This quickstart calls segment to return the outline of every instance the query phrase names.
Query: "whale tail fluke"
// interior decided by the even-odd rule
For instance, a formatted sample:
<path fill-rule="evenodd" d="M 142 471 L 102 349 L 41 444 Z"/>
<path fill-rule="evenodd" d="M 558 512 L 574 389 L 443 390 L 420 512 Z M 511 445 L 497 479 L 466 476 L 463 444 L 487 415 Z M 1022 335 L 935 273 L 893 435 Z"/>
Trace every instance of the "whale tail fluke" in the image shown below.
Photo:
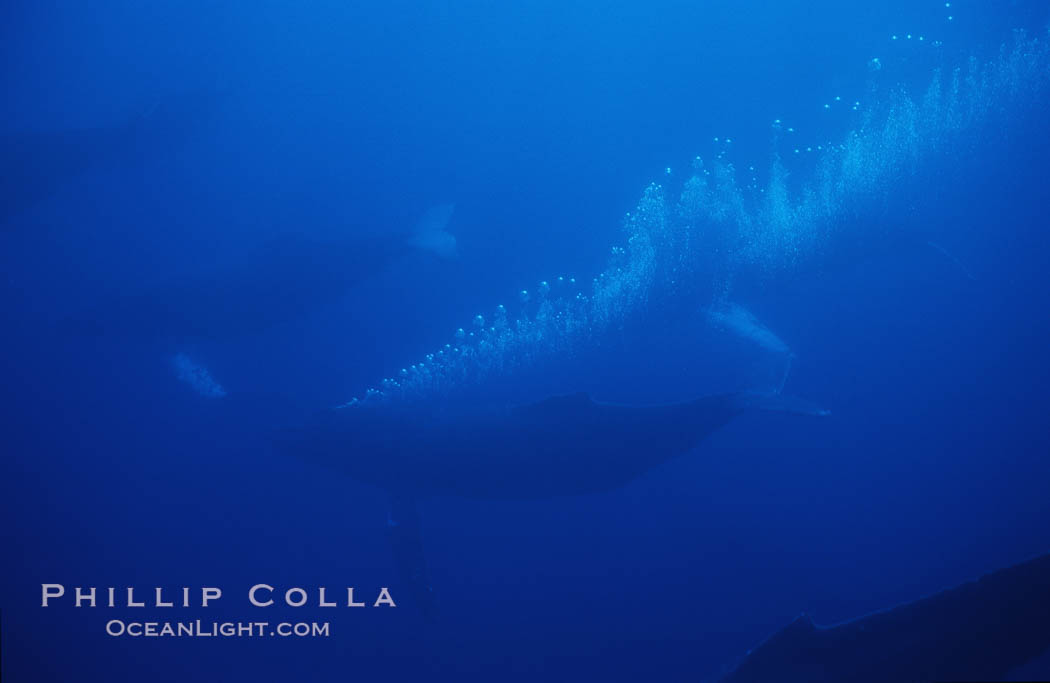
<path fill-rule="evenodd" d="M 442 258 L 453 258 L 456 254 L 456 239 L 446 228 L 454 209 L 455 204 L 445 204 L 433 207 L 424 214 L 419 221 L 408 243 L 411 247 L 431 252 Z"/>
<path fill-rule="evenodd" d="M 781 412 L 822 417 L 830 415 L 830 410 L 825 409 L 807 400 L 778 393 L 743 392 L 733 396 L 740 410 L 757 410 Z"/>

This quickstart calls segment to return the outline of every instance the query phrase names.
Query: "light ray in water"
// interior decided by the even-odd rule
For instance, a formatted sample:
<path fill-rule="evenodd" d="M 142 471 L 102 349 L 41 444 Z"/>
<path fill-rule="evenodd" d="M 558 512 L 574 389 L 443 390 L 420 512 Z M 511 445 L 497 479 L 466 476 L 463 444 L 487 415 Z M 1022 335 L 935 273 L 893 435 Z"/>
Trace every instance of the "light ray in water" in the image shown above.
<path fill-rule="evenodd" d="M 458 329 L 455 340 L 372 389 L 360 400 L 367 402 L 415 401 L 451 397 L 491 380 L 502 379 L 552 358 L 567 357 L 606 343 L 618 332 L 643 322 L 655 310 L 696 310 L 728 293 L 735 279 L 790 270 L 819 255 L 821 246 L 838 232 L 861 229 L 854 218 L 869 212 L 893 192 L 896 182 L 960 149 L 974 150 L 982 126 L 1023 116 L 1043 99 L 1050 76 L 1050 43 L 1046 36 L 1032 37 L 1017 31 L 1012 43 L 1004 44 L 996 57 L 982 64 L 974 57 L 950 70 L 934 70 L 923 93 L 916 96 L 899 87 L 873 94 L 874 101 L 858 111 L 852 129 L 836 144 L 825 145 L 807 183 L 790 185 L 785 164 L 774 154 L 764 188 L 754 183 L 752 172 L 741 185 L 734 167 L 720 155 L 707 165 L 698 156 L 692 174 L 672 199 L 669 190 L 655 183 L 646 188 L 636 208 L 625 218 L 626 243 L 613 248 L 607 269 L 588 282 L 562 277 L 520 294 L 521 311 L 514 317 L 501 305 L 490 318 L 478 314 L 469 329 Z"/>

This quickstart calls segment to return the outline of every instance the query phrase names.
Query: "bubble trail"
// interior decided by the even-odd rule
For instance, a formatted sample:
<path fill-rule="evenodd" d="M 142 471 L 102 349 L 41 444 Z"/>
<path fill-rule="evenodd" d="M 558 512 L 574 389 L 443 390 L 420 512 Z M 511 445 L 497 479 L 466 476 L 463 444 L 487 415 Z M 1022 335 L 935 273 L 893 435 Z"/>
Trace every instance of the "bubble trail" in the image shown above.
<path fill-rule="evenodd" d="M 453 341 L 345 405 L 445 400 L 488 382 L 506 380 L 555 358 L 571 358 L 602 345 L 615 333 L 642 322 L 655 309 L 699 310 L 714 297 L 724 299 L 735 280 L 757 274 L 791 271 L 820 254 L 820 247 L 844 230 L 861 230 L 851 218 L 869 212 L 892 192 L 896 183 L 959 150 L 973 150 L 981 140 L 981 127 L 1023 116 L 1043 100 L 1050 77 L 1050 42 L 1045 35 L 1032 38 L 1019 30 L 994 58 L 982 63 L 973 57 L 952 69 L 933 70 L 925 90 L 913 95 L 900 86 L 875 92 L 855 116 L 853 126 L 838 142 L 822 146 L 811 174 L 804 183 L 789 183 L 787 166 L 775 153 L 762 187 L 751 168 L 739 184 L 734 166 L 720 154 L 710 164 L 696 156 L 691 174 L 673 194 L 655 182 L 645 189 L 637 206 L 624 218 L 624 243 L 613 248 L 606 268 L 586 285 L 563 276 L 520 291 L 516 317 L 501 305 L 490 314 L 477 314 L 472 334 L 458 330 Z M 774 136 L 785 133 L 780 120 L 774 121 Z M 877 58 L 872 69 L 886 74 Z"/>

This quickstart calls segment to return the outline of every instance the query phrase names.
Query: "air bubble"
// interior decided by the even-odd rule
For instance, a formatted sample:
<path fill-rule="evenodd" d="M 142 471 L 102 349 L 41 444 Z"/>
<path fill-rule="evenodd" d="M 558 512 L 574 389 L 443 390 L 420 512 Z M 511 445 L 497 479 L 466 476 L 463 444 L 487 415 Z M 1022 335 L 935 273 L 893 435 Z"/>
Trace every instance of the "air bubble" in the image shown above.
<path fill-rule="evenodd" d="M 713 152 L 722 160 L 705 172 L 700 156 L 687 171 L 692 177 L 679 197 L 646 196 L 635 211 L 627 214 L 627 237 L 591 287 L 561 274 L 551 282 L 532 281 L 534 290 L 520 290 L 522 304 L 512 304 L 521 320 L 510 319 L 501 305 L 487 316 L 468 316 L 472 332 L 454 328 L 457 344 L 434 350 L 425 363 L 405 367 L 383 382 L 381 391 L 366 395 L 373 401 L 443 398 L 467 383 L 503 381 L 509 372 L 533 372 L 532 363 L 545 360 L 545 352 L 586 353 L 589 345 L 602 343 L 628 323 L 643 322 L 640 311 L 652 295 L 693 294 L 682 286 L 708 258 L 697 258 L 699 249 L 709 242 L 680 238 L 679 227 L 663 220 L 674 217 L 679 203 L 698 217 L 696 223 L 707 228 L 712 217 L 735 236 L 741 227 L 748 238 L 716 250 L 716 266 L 731 278 L 738 259 L 750 266 L 778 266 L 777 259 L 790 266 L 822 237 L 823 225 L 836 224 L 860 193 L 885 191 L 901 161 L 930 148 L 925 138 L 951 140 L 966 134 L 960 124 L 975 125 L 987 118 L 995 95 L 1015 97 L 1007 86 L 1046 85 L 1045 69 L 1040 68 L 1035 80 L 1024 64 L 994 63 L 972 83 L 959 78 L 958 105 L 970 113 L 966 121 L 956 122 L 948 115 L 949 101 L 912 101 L 916 107 L 891 107 L 898 95 L 874 88 L 865 105 L 866 113 L 840 141 L 807 128 L 807 136 L 783 134 L 797 132 L 779 119 L 771 119 L 778 156 L 794 152 L 797 161 L 771 170 L 766 188 L 758 184 L 756 166 L 746 166 L 743 174 L 728 164 L 730 138 L 718 138 Z M 797 190 L 787 179 L 799 166 L 816 165 L 813 191 Z M 883 145 L 879 131 L 907 129 L 910 124 L 929 134 L 894 140 L 894 145 Z M 847 105 L 857 112 L 862 103 L 837 94 L 813 105 L 837 112 Z M 1032 53 L 1043 67 L 1048 58 L 1028 41 L 1021 48 Z M 803 138 L 824 137 L 825 143 L 790 146 Z M 933 47 L 940 42 L 915 33 L 907 35 Z M 883 66 L 878 58 L 868 58 L 871 71 L 878 71 Z M 923 107 L 939 107 L 928 118 Z M 567 281 L 575 283 L 571 289 L 558 289 Z M 555 291 L 544 297 L 550 285 Z"/>

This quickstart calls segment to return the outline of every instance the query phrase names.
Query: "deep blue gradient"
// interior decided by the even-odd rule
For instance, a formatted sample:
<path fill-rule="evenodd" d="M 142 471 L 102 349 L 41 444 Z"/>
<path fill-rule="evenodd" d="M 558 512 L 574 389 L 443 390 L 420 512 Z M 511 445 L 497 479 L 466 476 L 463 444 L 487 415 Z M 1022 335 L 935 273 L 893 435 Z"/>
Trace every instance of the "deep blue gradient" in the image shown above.
<path fill-rule="evenodd" d="M 864 238 L 829 243 L 790 272 L 743 281 L 733 294 L 798 355 L 784 391 L 817 401 L 833 413 L 821 422 L 769 414 L 742 416 L 694 452 L 610 493 L 538 502 L 423 501 L 423 529 L 441 616 L 428 625 L 406 604 L 394 609 L 249 608 L 250 585 L 356 587 L 367 595 L 398 581 L 385 534 L 387 495 L 274 452 L 272 430 L 353 397 L 445 343 L 474 317 L 559 274 L 593 278 L 622 239 L 623 218 L 651 181 L 680 187 L 696 154 L 709 158 L 731 138 L 731 159 L 766 182 L 773 153 L 783 154 L 790 178 L 805 183 L 814 164 L 791 150 L 841 138 L 854 120 L 846 106 L 823 109 L 826 102 L 869 102 L 875 56 L 883 80 L 923 90 L 936 66 L 991 59 L 1017 27 L 1045 36 L 1046 3 L 885 1 L 878 3 L 741 1 L 571 2 L 242 2 L 10 2 L 0 10 L 1 139 L 144 120 L 155 134 L 114 146 L 0 226 L 0 374 L 3 679 L 7 681 L 711 680 L 802 611 L 827 624 L 907 601 L 1050 550 L 1050 396 L 1050 248 L 1045 207 L 1047 169 L 1046 92 L 1034 107 L 998 114 L 972 139 L 885 183 L 868 211 L 841 220 Z M 177 342 L 69 332 L 66 322 L 121 294 L 239 263 L 267 240 L 293 231 L 329 239 L 405 233 L 428 207 L 455 201 L 456 260 L 411 253 L 339 298 L 257 335 Z M 138 616 L 131 609 L 40 607 L 40 583 L 74 586 L 222 586 L 225 597 L 209 609 L 145 610 L 158 619 L 331 621 L 332 637 L 308 639 L 130 639 L 105 636 L 106 620 Z M 610 400 L 662 401 L 746 386 L 762 373 L 762 355 L 739 340 L 654 327 L 646 335 L 684 353 L 670 357 L 620 357 L 614 383 L 595 360 L 582 390 Z M 206 366 L 228 395 L 208 400 L 175 379 L 169 359 L 181 351 Z M 795 128 L 795 139 L 774 141 L 773 119 Z M 1047 658 L 1017 676 L 1050 678 Z"/>

